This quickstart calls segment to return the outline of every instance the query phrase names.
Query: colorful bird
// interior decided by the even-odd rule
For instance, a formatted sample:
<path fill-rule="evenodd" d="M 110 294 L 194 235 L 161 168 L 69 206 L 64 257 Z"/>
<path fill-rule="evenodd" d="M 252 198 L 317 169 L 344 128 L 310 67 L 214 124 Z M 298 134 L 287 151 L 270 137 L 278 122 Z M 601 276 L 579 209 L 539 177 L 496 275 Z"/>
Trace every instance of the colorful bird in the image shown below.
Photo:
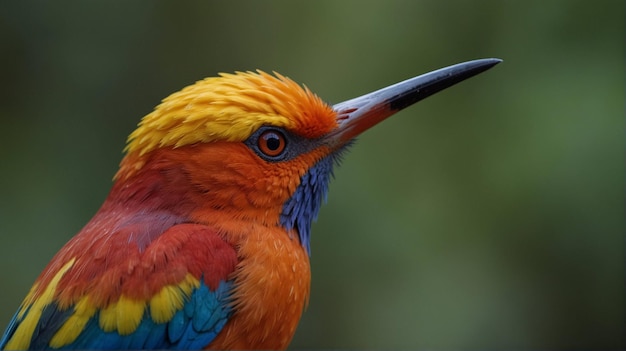
<path fill-rule="evenodd" d="M 482 59 L 450 66 L 332 106 L 284 76 L 259 72 L 233 73 L 205 79 L 167 97 L 153 112 L 145 116 L 130 137 L 112 188 L 102 207 L 80 232 L 59 251 L 37 279 L 0 340 L 0 349 L 285 349 L 289 344 L 308 299 L 310 283 L 310 228 L 325 197 L 335 161 L 356 136 L 405 107 L 496 65 L 499 59 Z"/>

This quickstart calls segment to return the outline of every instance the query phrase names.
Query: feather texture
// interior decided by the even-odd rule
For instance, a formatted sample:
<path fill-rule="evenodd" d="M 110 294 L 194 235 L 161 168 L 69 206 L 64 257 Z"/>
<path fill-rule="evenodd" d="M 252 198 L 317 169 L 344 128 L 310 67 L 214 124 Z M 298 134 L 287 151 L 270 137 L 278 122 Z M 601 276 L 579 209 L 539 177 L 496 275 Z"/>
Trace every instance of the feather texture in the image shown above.
<path fill-rule="evenodd" d="M 155 239 L 143 248 L 132 241 L 133 235 L 140 235 L 124 226 L 110 236 L 115 238 L 101 243 L 112 246 L 102 258 L 92 254 L 92 248 L 81 246 L 84 233 L 93 234 L 89 225 L 61 251 L 44 272 L 26 298 L 21 308 L 15 316 L 1 346 L 5 349 L 80 348 L 85 349 L 146 347 L 150 345 L 159 348 L 196 348 L 207 345 L 223 327 L 231 312 L 229 297 L 232 287 L 229 275 L 234 271 L 237 259 L 234 249 L 207 227 L 195 224 L 176 224 L 157 236 L 150 232 Z M 55 272 L 57 259 L 63 261 L 65 257 L 72 257 Z M 133 219 L 124 218 L 118 222 L 137 224 Z M 101 260 L 103 264 L 94 264 Z"/>

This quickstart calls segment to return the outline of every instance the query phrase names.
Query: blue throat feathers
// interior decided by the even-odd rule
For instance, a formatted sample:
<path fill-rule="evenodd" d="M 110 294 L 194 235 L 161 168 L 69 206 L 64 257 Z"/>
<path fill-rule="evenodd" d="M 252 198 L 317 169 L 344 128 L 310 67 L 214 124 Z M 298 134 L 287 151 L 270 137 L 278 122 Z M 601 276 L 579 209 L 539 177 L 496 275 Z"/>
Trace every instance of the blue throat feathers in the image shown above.
<path fill-rule="evenodd" d="M 353 143 L 349 142 L 340 149 L 321 159 L 302 176 L 300 184 L 296 189 L 293 195 L 284 204 L 280 217 L 280 224 L 288 231 L 294 229 L 297 231 L 301 245 L 306 249 L 308 255 L 310 256 L 310 244 L 311 226 L 314 221 L 316 221 L 323 201 L 325 202 L 327 198 L 327 194 L 330 181 L 333 176 L 333 166 L 340 163 L 342 153 Z"/>

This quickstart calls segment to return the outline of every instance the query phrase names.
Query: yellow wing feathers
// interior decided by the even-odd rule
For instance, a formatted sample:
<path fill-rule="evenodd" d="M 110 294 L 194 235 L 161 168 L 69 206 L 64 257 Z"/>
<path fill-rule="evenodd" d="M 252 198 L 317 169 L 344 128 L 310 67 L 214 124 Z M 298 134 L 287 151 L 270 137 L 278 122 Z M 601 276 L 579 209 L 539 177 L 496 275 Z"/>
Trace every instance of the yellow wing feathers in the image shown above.
<path fill-rule="evenodd" d="M 98 319 L 98 325 L 104 332 L 111 332 L 115 331 L 121 335 L 128 335 L 134 332 L 139 325 L 147 311 L 151 319 L 156 323 L 164 323 L 170 320 L 176 312 L 183 308 L 184 304 L 189 298 L 194 290 L 200 286 L 199 280 L 189 274 L 178 284 L 166 285 L 147 301 L 132 299 L 123 295 L 106 306 L 97 306 L 93 303 L 88 294 L 84 295 L 72 306 L 72 313 L 66 318 L 50 340 L 49 347 L 60 348 L 74 342 L 84 330 L 88 322 L 99 312 Z M 57 286 L 62 277 L 73 265 L 76 260 L 72 259 L 59 270 L 42 293 L 36 294 L 38 285 L 34 286 L 24 301 L 21 308 L 16 317 L 20 322 L 15 332 L 6 345 L 6 350 L 28 349 L 32 338 L 41 320 L 43 310 L 56 302 Z"/>

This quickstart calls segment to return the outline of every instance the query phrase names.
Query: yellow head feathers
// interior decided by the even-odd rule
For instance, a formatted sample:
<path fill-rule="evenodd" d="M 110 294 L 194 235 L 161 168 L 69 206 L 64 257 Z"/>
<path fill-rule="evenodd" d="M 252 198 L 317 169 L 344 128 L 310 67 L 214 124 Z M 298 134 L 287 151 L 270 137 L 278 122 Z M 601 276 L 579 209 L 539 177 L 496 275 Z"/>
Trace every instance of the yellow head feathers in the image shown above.
<path fill-rule="evenodd" d="M 261 71 L 255 72 L 238 72 L 234 74 L 222 74 L 218 77 L 207 78 L 185 88 L 169 96 L 149 114 L 144 117 L 137 128 L 129 137 L 126 151 L 142 155 L 160 147 L 178 147 L 191 144 L 215 141 L 244 141 L 261 126 L 268 125 L 285 128 L 297 134 L 311 138 L 321 137 L 337 126 L 336 116 L 332 108 L 306 88 L 279 74 L 271 75 Z"/>

